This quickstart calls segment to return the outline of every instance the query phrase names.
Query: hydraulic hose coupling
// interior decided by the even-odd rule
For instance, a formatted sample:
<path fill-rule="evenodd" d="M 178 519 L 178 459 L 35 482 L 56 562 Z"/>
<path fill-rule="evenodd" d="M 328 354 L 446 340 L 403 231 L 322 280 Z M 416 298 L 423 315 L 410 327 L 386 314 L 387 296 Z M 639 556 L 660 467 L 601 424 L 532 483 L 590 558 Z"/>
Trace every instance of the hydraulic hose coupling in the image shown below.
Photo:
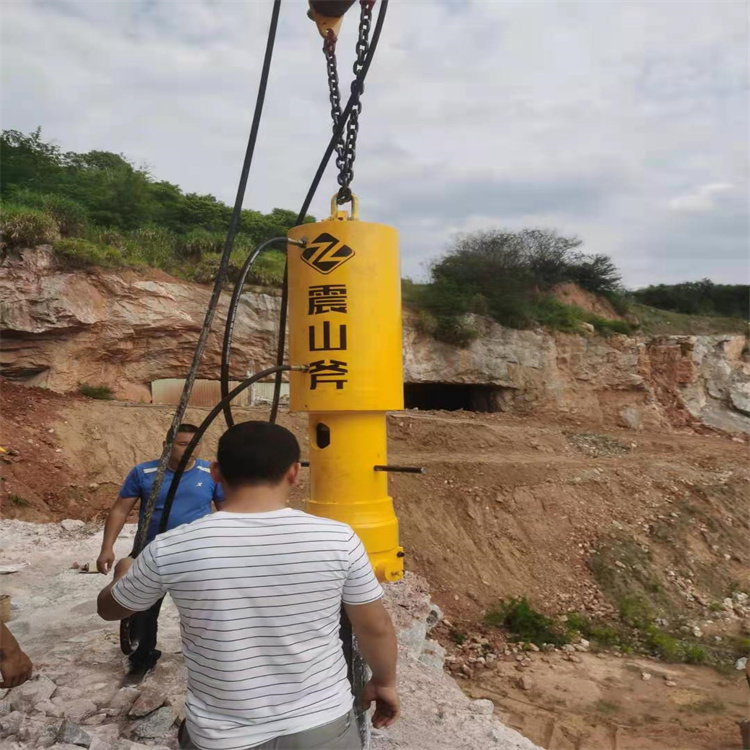
<path fill-rule="evenodd" d="M 394 581 L 403 577 L 403 550 L 399 544 L 398 523 L 388 491 L 388 472 L 375 469 L 387 466 L 386 411 L 403 409 L 402 334 L 398 235 L 393 227 L 359 221 L 357 196 L 352 196 L 352 213 L 338 209 L 334 195 L 331 217 L 323 221 L 298 226 L 289 231 L 290 240 L 304 239 L 304 249 L 288 246 L 290 363 L 307 363 L 307 372 L 290 372 L 290 409 L 309 413 L 310 489 L 307 511 L 350 524 L 364 543 L 379 580 Z"/>

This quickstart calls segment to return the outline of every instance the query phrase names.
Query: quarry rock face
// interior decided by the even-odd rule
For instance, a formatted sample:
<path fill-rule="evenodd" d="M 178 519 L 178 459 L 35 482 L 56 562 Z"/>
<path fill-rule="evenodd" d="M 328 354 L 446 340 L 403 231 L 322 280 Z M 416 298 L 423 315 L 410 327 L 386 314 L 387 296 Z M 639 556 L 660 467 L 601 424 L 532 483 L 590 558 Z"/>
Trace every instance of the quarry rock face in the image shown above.
<path fill-rule="evenodd" d="M 439 342 L 419 329 L 417 315 L 404 310 L 404 361 L 406 382 L 485 386 L 493 409 L 533 412 L 560 412 L 636 429 L 649 426 L 703 424 L 734 432 L 750 432 L 750 370 L 746 337 L 734 334 L 697 336 L 609 337 L 508 329 L 478 315 L 471 321 L 481 334 L 465 349 Z M 0 263 L 0 375 L 61 392 L 76 390 L 79 383 L 109 386 L 117 399 L 150 402 L 150 382 L 160 379 L 186 376 L 211 292 L 209 287 L 180 281 L 158 271 L 92 269 L 71 271 L 58 268 L 49 246 L 7 253 Z M 233 380 L 274 363 L 280 299 L 276 294 L 248 291 L 242 296 L 235 327 L 231 374 Z M 218 379 L 223 329 L 230 293 L 224 292 L 198 378 Z"/>

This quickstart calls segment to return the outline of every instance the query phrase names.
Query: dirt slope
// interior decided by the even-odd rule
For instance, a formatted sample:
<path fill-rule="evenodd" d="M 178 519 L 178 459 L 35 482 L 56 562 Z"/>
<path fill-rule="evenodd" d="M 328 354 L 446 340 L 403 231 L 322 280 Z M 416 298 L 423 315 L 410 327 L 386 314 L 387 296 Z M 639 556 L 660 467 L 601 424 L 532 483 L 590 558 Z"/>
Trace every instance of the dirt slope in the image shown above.
<path fill-rule="evenodd" d="M 535 607 L 553 616 L 576 611 L 598 620 L 617 621 L 622 604 L 634 598 L 648 602 L 650 615 L 667 621 L 675 636 L 701 649 L 709 659 L 730 668 L 739 643 L 750 634 L 749 608 L 725 611 L 721 605 L 732 592 L 749 592 L 748 447 L 744 439 L 688 432 L 612 429 L 571 420 L 522 418 L 509 415 L 410 411 L 389 417 L 390 457 L 393 462 L 426 466 L 426 476 L 392 475 L 391 487 L 400 520 L 408 568 L 428 578 L 434 596 L 455 626 L 470 632 L 478 626 L 485 610 L 506 596 L 527 596 Z M 3 454 L 4 516 L 26 520 L 101 519 L 132 463 L 157 456 L 172 413 L 169 408 L 72 398 L 4 384 L 0 404 L 1 446 L 15 455 Z M 626 666 L 608 668 L 607 674 L 579 666 L 569 696 L 556 695 L 555 680 L 539 677 L 537 694 L 503 696 L 508 675 L 501 671 L 475 679 L 469 689 L 490 696 L 536 742 L 550 748 L 593 750 L 580 739 L 593 703 L 574 696 L 598 695 L 594 702 L 624 703 L 608 694 L 607 679 L 631 685 Z M 700 715 L 709 728 L 688 733 L 672 732 L 680 706 L 701 702 L 699 694 L 653 695 L 655 720 L 649 731 L 666 749 L 710 748 L 715 726 L 727 743 L 739 714 L 737 694 L 714 705 L 715 717 Z M 550 726 L 526 720 L 551 708 L 559 708 L 572 744 L 545 739 Z M 626 710 L 602 723 L 607 731 L 641 712 L 640 697 L 627 694 Z M 305 418 L 295 415 L 281 418 L 305 442 Z M 222 428 L 219 422 L 207 436 L 203 456 L 210 457 Z M 703 693 L 716 673 L 707 667 L 699 667 Z M 265 418 L 265 411 L 245 410 L 239 418 Z M 188 418 L 199 422 L 206 410 L 194 409 Z M 294 501 L 301 502 L 306 490 L 303 481 Z M 617 745 L 618 749 L 640 750 L 639 745 Z M 518 710 L 519 700 L 527 706 L 526 717 Z"/>

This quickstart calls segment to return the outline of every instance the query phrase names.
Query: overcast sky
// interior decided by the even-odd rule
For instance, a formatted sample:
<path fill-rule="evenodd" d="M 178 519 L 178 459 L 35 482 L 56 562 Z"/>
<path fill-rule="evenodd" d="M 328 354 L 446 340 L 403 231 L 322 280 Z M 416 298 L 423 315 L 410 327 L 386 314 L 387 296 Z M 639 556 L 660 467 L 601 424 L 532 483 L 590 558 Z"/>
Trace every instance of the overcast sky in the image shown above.
<path fill-rule="evenodd" d="M 404 275 L 422 278 L 456 233 L 494 227 L 549 227 L 580 236 L 587 251 L 613 255 L 629 287 L 707 277 L 727 283 L 748 281 L 748 4 L 742 1 L 627 0 L 576 2 L 461 0 L 392 0 L 379 50 L 367 82 L 353 186 L 361 197 L 362 218 L 396 225 L 401 232 Z M 271 5 L 270 0 L 206 1 L 4 0 L 2 30 L 2 127 L 28 131 L 38 126 L 65 150 L 103 149 L 123 153 L 161 179 L 232 203 L 252 113 Z M 259 144 L 245 206 L 267 211 L 275 206 L 298 209 L 331 130 L 321 42 L 301 0 L 285 0 Z M 358 10 L 351 9 L 339 41 L 341 78 L 348 90 Z M 324 217 L 337 183 L 330 170 L 311 212 Z"/>

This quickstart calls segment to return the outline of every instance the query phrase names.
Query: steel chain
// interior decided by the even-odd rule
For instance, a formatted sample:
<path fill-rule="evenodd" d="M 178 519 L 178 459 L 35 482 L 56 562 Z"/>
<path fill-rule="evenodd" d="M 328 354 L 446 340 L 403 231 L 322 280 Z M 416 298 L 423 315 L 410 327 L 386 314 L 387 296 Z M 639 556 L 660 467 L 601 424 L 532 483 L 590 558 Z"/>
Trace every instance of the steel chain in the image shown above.
<path fill-rule="evenodd" d="M 364 91 L 364 86 L 358 84 L 358 77 L 364 66 L 369 48 L 369 40 L 374 0 L 361 0 L 360 4 L 361 10 L 356 55 L 353 70 L 355 77 L 351 85 L 351 93 L 357 96 L 347 123 L 346 130 L 336 147 L 336 165 L 339 171 L 338 182 L 340 186 L 337 197 L 337 204 L 343 204 L 351 201 L 351 192 L 350 185 L 354 177 L 353 167 L 356 156 L 356 145 L 362 104 L 360 98 Z M 323 49 L 326 62 L 333 126 L 335 130 L 341 116 L 341 101 L 335 49 L 336 49 L 336 37 L 330 30 L 324 41 Z"/>

